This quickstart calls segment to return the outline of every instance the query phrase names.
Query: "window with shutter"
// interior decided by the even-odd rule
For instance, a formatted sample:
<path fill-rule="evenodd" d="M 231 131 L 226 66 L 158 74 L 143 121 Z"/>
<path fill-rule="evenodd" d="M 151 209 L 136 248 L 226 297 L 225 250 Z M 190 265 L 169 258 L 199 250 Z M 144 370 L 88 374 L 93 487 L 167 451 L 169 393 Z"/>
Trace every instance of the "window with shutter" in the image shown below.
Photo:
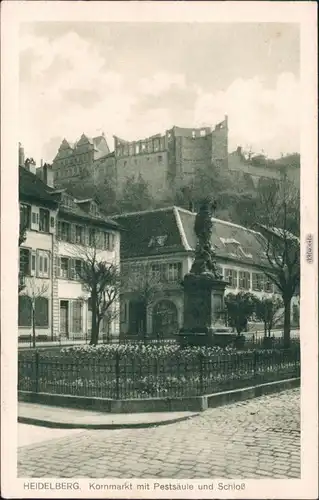
<path fill-rule="evenodd" d="M 36 273 L 36 251 L 32 251 L 31 260 L 31 274 L 33 277 Z"/>
<path fill-rule="evenodd" d="M 40 208 L 39 213 L 39 218 L 40 222 L 39 223 L 39 231 L 44 232 L 49 232 L 49 210 Z"/>
<path fill-rule="evenodd" d="M 55 260 L 55 264 L 56 268 L 55 270 L 56 274 L 56 277 L 60 277 L 61 273 L 61 258 L 57 256 L 56 256 Z"/>
<path fill-rule="evenodd" d="M 29 205 L 24 204 L 20 204 L 20 225 L 21 227 L 26 229 L 30 229 L 31 217 L 31 206 Z"/>
<path fill-rule="evenodd" d="M 75 226 L 74 224 L 70 224 L 70 242 L 72 243 L 76 243 L 76 233 Z"/>
<path fill-rule="evenodd" d="M 38 264 L 37 273 L 38 277 L 47 278 L 49 277 L 49 267 L 50 253 L 47 251 L 43 250 L 39 250 L 37 251 L 38 257 Z"/>
<path fill-rule="evenodd" d="M 69 259 L 65 257 L 61 257 L 60 260 L 60 276 L 63 278 L 68 279 L 69 277 Z"/>
<path fill-rule="evenodd" d="M 74 259 L 70 259 L 69 261 L 70 267 L 70 279 L 73 279 L 73 281 L 76 277 L 75 272 L 75 261 Z"/>
<path fill-rule="evenodd" d="M 20 256 L 19 269 L 21 274 L 25 276 L 29 276 L 31 273 L 31 253 L 29 249 L 24 248 L 20 248 Z"/>

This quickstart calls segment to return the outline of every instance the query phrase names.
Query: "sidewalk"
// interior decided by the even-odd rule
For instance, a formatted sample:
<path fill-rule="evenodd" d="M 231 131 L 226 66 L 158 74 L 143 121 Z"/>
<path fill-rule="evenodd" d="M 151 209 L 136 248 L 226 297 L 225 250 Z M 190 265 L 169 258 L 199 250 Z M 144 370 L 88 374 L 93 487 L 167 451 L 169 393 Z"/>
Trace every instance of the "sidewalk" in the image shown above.
<path fill-rule="evenodd" d="M 145 428 L 153 426 L 165 425 L 188 419 L 198 415 L 198 413 L 192 412 L 137 413 L 131 414 L 112 414 L 100 412 L 66 408 L 29 403 L 18 402 L 18 422 L 21 423 L 53 428 L 86 429 L 110 429 L 133 428 Z"/>

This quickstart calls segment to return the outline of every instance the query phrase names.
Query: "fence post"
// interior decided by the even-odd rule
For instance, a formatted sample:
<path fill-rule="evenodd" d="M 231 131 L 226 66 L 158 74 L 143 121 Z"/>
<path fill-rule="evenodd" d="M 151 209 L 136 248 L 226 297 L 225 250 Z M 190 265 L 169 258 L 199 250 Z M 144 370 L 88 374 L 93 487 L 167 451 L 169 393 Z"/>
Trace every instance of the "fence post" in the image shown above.
<path fill-rule="evenodd" d="M 256 378 L 257 374 L 257 366 L 258 358 L 257 360 L 258 354 L 257 356 L 257 351 L 254 350 L 253 353 L 253 373 L 254 379 Z"/>
<path fill-rule="evenodd" d="M 200 395 L 204 394 L 203 393 L 203 372 L 204 366 L 203 357 L 203 353 L 201 352 L 199 352 L 199 376 L 200 388 L 199 386 L 200 391 Z"/>
<path fill-rule="evenodd" d="M 116 352 L 115 355 L 115 368 L 116 386 L 116 399 L 118 400 L 120 397 L 120 357 L 119 352 Z"/>
<path fill-rule="evenodd" d="M 34 392 L 38 393 L 39 391 L 39 353 L 40 352 L 36 351 L 35 356 L 35 372 L 34 377 L 35 375 L 34 386 Z"/>

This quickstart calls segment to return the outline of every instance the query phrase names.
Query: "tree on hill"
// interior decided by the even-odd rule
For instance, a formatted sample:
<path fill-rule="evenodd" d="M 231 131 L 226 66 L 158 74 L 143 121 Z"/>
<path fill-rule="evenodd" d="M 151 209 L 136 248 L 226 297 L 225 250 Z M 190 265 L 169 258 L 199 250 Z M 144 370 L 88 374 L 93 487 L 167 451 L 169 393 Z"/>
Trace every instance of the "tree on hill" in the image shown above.
<path fill-rule="evenodd" d="M 123 188 L 122 193 L 119 199 L 118 206 L 120 211 L 123 212 L 141 211 L 149 209 L 153 207 L 152 197 L 150 193 L 148 184 L 139 173 L 138 177 L 134 176 L 129 177 L 126 181 Z"/>

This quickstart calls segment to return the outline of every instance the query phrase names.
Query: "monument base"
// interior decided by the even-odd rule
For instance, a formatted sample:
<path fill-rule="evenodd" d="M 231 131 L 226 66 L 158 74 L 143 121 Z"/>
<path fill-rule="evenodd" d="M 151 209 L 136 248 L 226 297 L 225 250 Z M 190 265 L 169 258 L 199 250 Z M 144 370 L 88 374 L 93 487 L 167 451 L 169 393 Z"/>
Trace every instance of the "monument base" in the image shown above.
<path fill-rule="evenodd" d="M 231 329 L 223 324 L 224 314 L 224 293 L 227 282 L 218 279 L 210 273 L 194 274 L 190 273 L 185 276 L 183 283 L 184 289 L 184 322 L 183 327 L 177 335 L 181 346 L 193 345 L 197 346 L 214 345 L 225 346 L 234 342 L 237 336 Z"/>

